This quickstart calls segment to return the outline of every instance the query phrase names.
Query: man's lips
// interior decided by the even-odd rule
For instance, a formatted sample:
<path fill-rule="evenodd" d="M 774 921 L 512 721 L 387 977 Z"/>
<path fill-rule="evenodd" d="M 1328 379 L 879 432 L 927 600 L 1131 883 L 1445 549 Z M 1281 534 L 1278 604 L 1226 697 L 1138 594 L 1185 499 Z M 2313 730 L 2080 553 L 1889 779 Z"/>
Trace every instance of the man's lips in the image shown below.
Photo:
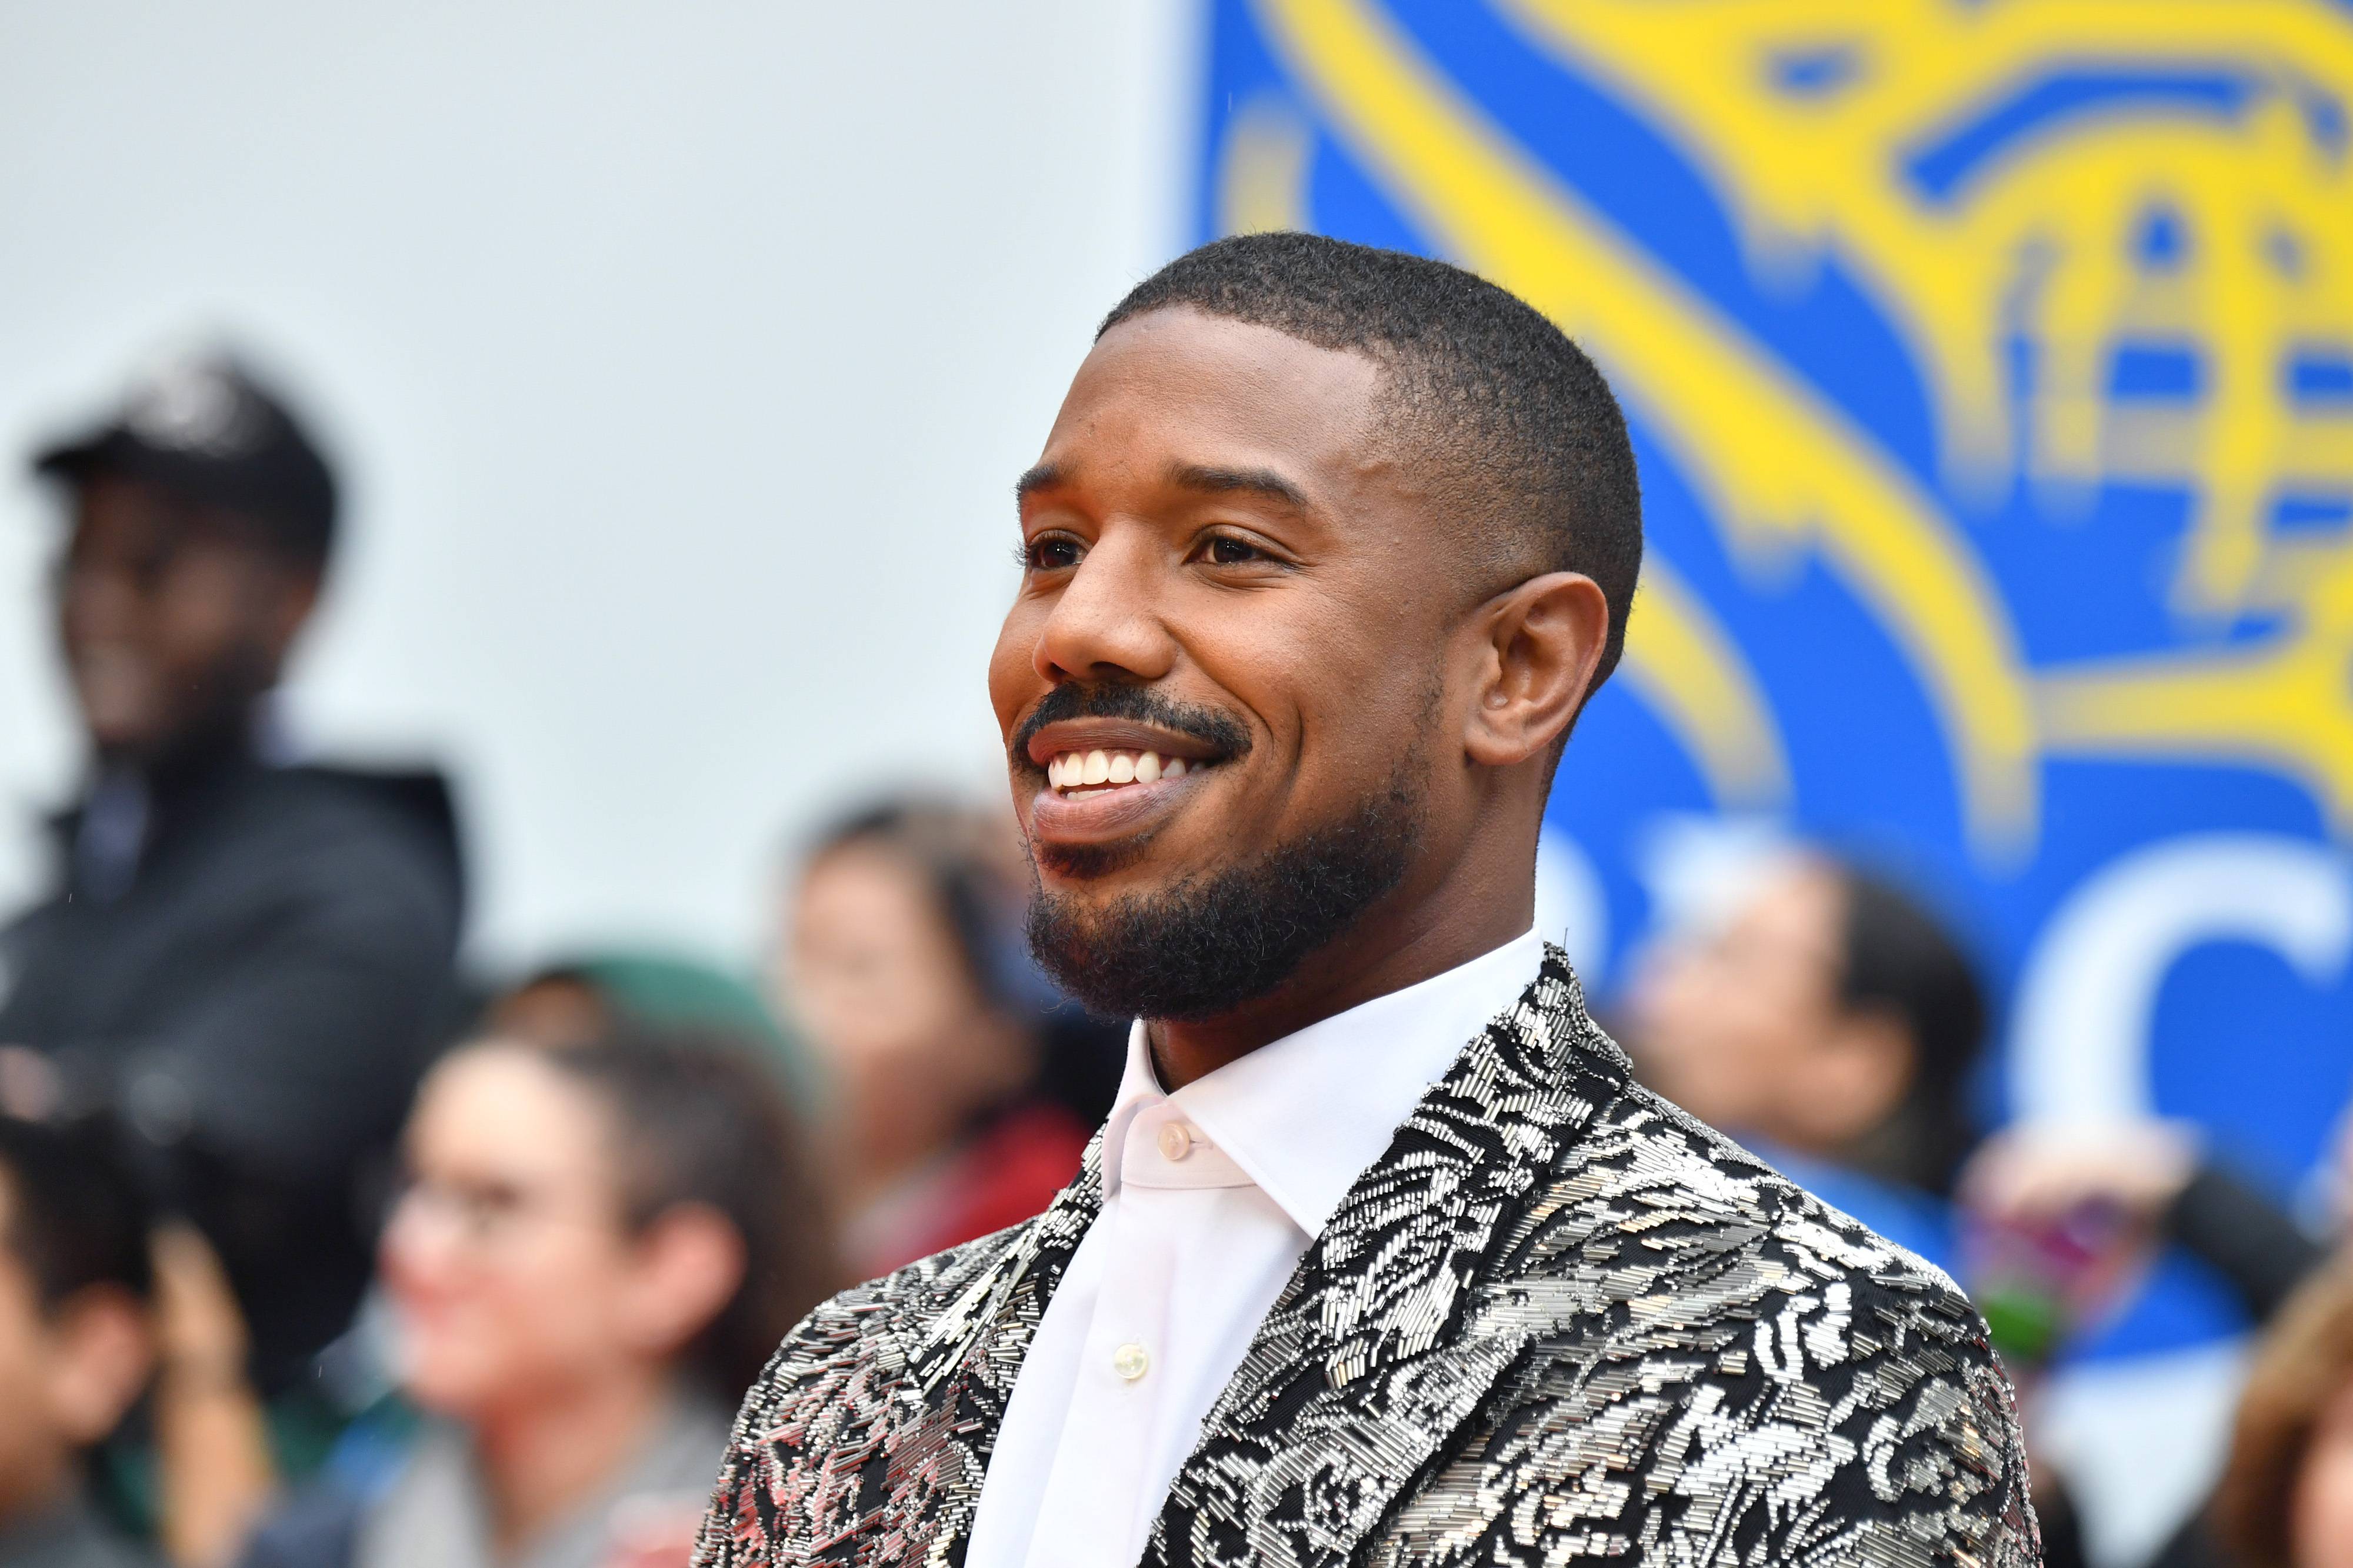
<path fill-rule="evenodd" d="M 1027 746 L 1029 759 L 1047 778 L 1030 803 L 1029 826 L 1034 838 L 1069 845 L 1101 844 L 1150 828 L 1177 805 L 1222 759 L 1217 749 L 1195 737 L 1134 720 L 1076 719 L 1043 726 Z"/>
<path fill-rule="evenodd" d="M 1029 741 L 1026 750 L 1030 763 L 1042 769 L 1058 757 L 1074 754 L 1083 757 L 1094 752 L 1155 754 L 1164 760 L 1181 759 L 1188 763 L 1219 761 L 1219 749 L 1201 740 L 1165 727 L 1130 719 L 1080 718 L 1055 721 L 1040 728 Z"/>
<path fill-rule="evenodd" d="M 1204 786 L 1214 767 L 1187 765 L 1184 772 L 1173 777 L 1164 774 L 1155 780 L 1059 788 L 1050 783 L 1037 791 L 1029 803 L 1029 826 L 1033 839 L 1047 845 L 1074 847 L 1111 843 L 1158 826 L 1191 795 Z"/>

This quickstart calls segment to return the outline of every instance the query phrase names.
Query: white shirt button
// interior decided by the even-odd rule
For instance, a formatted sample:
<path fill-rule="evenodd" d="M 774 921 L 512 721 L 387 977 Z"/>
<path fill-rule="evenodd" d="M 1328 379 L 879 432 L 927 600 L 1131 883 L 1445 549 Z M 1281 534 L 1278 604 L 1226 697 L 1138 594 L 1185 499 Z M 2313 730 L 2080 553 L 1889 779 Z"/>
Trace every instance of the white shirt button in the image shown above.
<path fill-rule="evenodd" d="M 1118 1346 L 1112 1355 L 1112 1367 L 1115 1374 L 1125 1382 L 1134 1383 L 1144 1377 L 1150 1368 L 1150 1357 L 1145 1347 L 1140 1343 L 1130 1342 Z"/>
<path fill-rule="evenodd" d="M 1184 1160 L 1191 1152 L 1195 1140 L 1191 1129 L 1185 1123 L 1173 1121 L 1163 1125 L 1158 1135 L 1158 1147 L 1165 1158 L 1173 1163 Z"/>

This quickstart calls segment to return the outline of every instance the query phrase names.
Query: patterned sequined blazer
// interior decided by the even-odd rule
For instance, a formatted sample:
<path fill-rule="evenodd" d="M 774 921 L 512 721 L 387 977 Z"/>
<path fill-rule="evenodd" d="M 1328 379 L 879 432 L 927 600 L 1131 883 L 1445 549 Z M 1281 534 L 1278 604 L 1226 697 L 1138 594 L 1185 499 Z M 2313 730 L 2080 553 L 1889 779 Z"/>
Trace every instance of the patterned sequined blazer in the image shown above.
<path fill-rule="evenodd" d="M 1561 1563 L 2024 1565 L 2040 1560 L 2010 1394 L 1974 1310 L 1942 1274 L 1792 1186 L 1716 1133 L 1630 1081 L 1628 1061 L 1589 1019 L 1565 958 L 1554 949 L 1519 1003 L 1469 1043 L 1313 1242 L 1212 1411 L 1155 1523 L 1144 1561 L 1156 1568 Z M 796 1329 L 743 1407 L 696 1555 L 699 1566 L 960 1564 L 1007 1401 L 1043 1310 L 1101 1203 L 1101 1147 L 1044 1215 L 839 1296 Z"/>

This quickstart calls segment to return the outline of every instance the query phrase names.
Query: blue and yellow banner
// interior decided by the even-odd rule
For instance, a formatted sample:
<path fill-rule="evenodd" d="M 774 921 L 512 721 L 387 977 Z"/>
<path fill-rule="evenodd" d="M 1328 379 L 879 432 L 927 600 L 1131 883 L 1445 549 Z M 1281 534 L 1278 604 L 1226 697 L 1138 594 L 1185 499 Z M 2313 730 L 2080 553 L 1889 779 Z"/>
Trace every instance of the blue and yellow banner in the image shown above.
<path fill-rule="evenodd" d="M 1595 355 L 1629 406 L 1643 469 L 1651 551 L 1622 673 L 1583 721 L 1553 804 L 1553 826 L 1593 889 L 1588 958 L 1599 991 L 1657 913 L 1656 846 L 1692 820 L 1773 821 L 1908 870 L 1969 929 L 2007 996 L 1999 1112 L 2080 1121 L 2150 1111 L 2190 1116 L 2284 1188 L 2318 1164 L 2353 1085 L 2353 8 L 2324 0 L 1217 0 L 1199 201 L 1202 234 L 1302 227 L 1454 258 L 1536 304 Z M 2118 1350 L 2188 1342 L 2220 1322 L 2193 1306 L 2148 1319 Z"/>

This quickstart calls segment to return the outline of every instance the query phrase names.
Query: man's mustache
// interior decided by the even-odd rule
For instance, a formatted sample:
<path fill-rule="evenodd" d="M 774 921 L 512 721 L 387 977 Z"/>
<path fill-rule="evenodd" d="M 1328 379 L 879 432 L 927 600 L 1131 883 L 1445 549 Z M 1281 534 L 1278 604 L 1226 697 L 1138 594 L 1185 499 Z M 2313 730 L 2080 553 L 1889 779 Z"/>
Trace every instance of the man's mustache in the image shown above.
<path fill-rule="evenodd" d="M 1213 748 L 1221 759 L 1239 758 L 1251 748 L 1248 729 L 1229 715 L 1207 707 L 1175 702 L 1148 687 L 1131 684 L 1084 685 L 1068 681 L 1050 689 L 1018 728 L 1009 744 L 1009 753 L 1018 763 L 1029 765 L 1029 744 L 1046 725 L 1063 721 L 1093 718 L 1149 723 L 1202 742 Z"/>

